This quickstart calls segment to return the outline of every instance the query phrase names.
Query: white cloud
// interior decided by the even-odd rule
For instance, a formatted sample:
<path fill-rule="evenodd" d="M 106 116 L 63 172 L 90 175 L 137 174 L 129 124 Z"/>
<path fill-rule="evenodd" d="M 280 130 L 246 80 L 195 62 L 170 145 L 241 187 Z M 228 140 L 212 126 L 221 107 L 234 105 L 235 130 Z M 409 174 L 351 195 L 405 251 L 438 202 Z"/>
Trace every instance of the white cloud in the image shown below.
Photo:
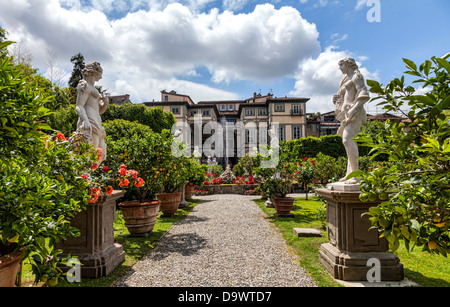
<path fill-rule="evenodd" d="M 54 49 L 62 65 L 70 72 L 71 68 L 70 57 L 80 52 L 85 56 L 86 62 L 99 61 L 104 69 L 104 78 L 100 83 L 113 94 L 132 93 L 132 99 L 139 101 L 159 99 L 159 91 L 164 88 L 172 90 L 168 85 L 174 86 L 176 91 L 199 97 L 203 100 L 217 99 L 218 97 L 203 97 L 209 94 L 232 99 L 237 98 L 235 94 L 184 81 L 176 80 L 173 76 L 190 75 L 199 67 L 204 66 L 210 71 L 213 81 L 218 83 L 240 80 L 256 81 L 288 76 L 293 76 L 299 63 L 320 51 L 316 26 L 302 18 L 299 12 L 290 6 L 277 9 L 271 4 L 257 5 L 252 13 L 236 14 L 230 11 L 220 12 L 217 8 L 201 14 L 188 6 L 200 8 L 208 4 L 212 0 L 188 0 L 186 5 L 172 3 L 165 6 L 158 6 L 157 1 L 92 0 L 90 6 L 82 5 L 85 1 L 75 0 L 20 0 L 16 1 L 0 0 L 0 22 L 10 33 L 10 38 L 25 41 L 32 51 L 35 63 L 39 67 L 44 67 L 46 60 L 46 49 Z M 144 8 L 112 20 L 104 14 L 110 10 L 129 10 L 133 4 L 135 9 Z"/>
<path fill-rule="evenodd" d="M 355 10 L 360 10 L 366 6 L 368 1 L 369 0 L 357 0 L 357 4 L 356 5 Z"/>
<path fill-rule="evenodd" d="M 296 81 L 294 90 L 289 95 L 311 98 L 307 105 L 307 113 L 316 112 L 327 112 L 335 110 L 332 101 L 332 97 L 339 89 L 340 80 L 342 79 L 342 74 L 338 66 L 338 62 L 345 57 L 349 56 L 353 56 L 356 60 L 360 70 L 366 80 L 369 79 L 379 80 L 378 72 L 372 73 L 362 66 L 361 59 L 367 60 L 367 57 L 356 57 L 348 51 L 337 51 L 335 46 L 330 46 L 323 51 L 320 55 L 315 58 L 309 58 L 300 64 L 296 76 Z"/>

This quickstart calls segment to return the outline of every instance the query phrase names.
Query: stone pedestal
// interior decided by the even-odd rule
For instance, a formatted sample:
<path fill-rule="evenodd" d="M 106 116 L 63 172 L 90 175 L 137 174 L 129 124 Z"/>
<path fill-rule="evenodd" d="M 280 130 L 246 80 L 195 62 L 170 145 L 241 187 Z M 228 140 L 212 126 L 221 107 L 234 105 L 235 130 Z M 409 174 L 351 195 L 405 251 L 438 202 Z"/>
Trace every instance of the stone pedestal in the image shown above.
<path fill-rule="evenodd" d="M 351 185 L 337 184 L 331 185 L 326 189 L 317 189 L 316 193 L 324 197 L 327 202 L 327 228 L 329 243 L 321 245 L 319 253 L 319 261 L 334 278 L 346 281 L 367 281 L 367 272 L 373 267 L 367 263 L 372 258 L 379 260 L 380 268 L 381 281 L 396 281 L 404 279 L 403 267 L 396 255 L 388 252 L 389 246 L 387 240 L 380 238 L 377 229 L 370 229 L 371 223 L 367 215 L 361 216 L 365 213 L 373 206 L 377 206 L 382 201 L 368 202 L 361 202 L 359 199 L 360 192 L 356 185 Z"/>
<path fill-rule="evenodd" d="M 62 258 L 69 254 L 77 257 L 81 264 L 81 278 L 99 278 L 109 275 L 119 264 L 125 260 L 125 255 L 122 245 L 114 243 L 114 224 L 116 209 L 116 200 L 124 195 L 124 191 L 115 191 L 111 194 L 104 197 L 94 204 L 89 204 L 86 209 L 78 214 L 75 218 L 71 220 L 71 225 L 80 230 L 80 236 L 75 238 L 69 238 L 56 244 L 56 248 L 63 250 Z M 65 267 L 60 267 L 64 272 L 71 268 Z"/>

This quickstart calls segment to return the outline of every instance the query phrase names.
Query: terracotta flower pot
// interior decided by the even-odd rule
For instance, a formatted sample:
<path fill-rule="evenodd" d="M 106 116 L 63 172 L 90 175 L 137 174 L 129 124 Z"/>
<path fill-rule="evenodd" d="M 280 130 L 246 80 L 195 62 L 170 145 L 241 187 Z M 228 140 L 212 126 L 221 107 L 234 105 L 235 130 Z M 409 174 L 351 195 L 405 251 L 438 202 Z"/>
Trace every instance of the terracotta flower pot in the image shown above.
<path fill-rule="evenodd" d="M 138 201 L 128 201 L 120 203 L 119 206 L 121 209 L 125 221 L 125 225 L 130 233 L 130 236 L 139 237 L 146 237 L 153 231 L 159 211 L 161 202 L 158 200 L 153 201 L 149 201 L 141 203 Z"/>
<path fill-rule="evenodd" d="M 157 199 L 161 201 L 160 211 L 161 210 L 162 211 L 164 216 L 172 216 L 177 212 L 181 199 L 182 193 L 180 192 L 177 192 L 173 193 L 160 193 L 156 194 Z"/>
<path fill-rule="evenodd" d="M 16 278 L 21 269 L 21 265 L 20 261 L 22 256 L 22 252 L 14 252 L 1 257 L 0 258 L 0 287 L 15 287 Z"/>
<path fill-rule="evenodd" d="M 195 185 L 186 185 L 185 188 L 185 199 L 188 200 L 192 199 L 193 193 L 194 195 Z"/>
<path fill-rule="evenodd" d="M 277 210 L 276 216 L 283 217 L 294 217 L 294 214 L 290 213 L 293 207 L 294 199 L 295 198 L 289 197 L 274 197 L 272 198 L 274 205 L 276 212 Z"/>

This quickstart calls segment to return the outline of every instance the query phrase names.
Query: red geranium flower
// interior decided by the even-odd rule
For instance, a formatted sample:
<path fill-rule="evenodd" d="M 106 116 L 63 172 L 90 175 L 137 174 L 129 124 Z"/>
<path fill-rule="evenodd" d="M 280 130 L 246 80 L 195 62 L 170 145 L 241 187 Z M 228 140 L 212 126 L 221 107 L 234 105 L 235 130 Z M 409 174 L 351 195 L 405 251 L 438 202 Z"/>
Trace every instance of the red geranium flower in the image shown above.
<path fill-rule="evenodd" d="M 123 186 L 127 187 L 129 184 L 129 180 L 127 179 L 121 179 L 120 183 L 119 184 L 120 187 L 125 187 Z"/>
<path fill-rule="evenodd" d="M 135 186 L 139 188 L 140 187 L 144 184 L 145 181 L 141 178 L 140 177 L 136 179 L 138 180 L 135 184 Z"/>
<path fill-rule="evenodd" d="M 113 187 L 112 186 L 108 186 L 106 189 L 106 194 L 111 195 L 113 192 Z"/>

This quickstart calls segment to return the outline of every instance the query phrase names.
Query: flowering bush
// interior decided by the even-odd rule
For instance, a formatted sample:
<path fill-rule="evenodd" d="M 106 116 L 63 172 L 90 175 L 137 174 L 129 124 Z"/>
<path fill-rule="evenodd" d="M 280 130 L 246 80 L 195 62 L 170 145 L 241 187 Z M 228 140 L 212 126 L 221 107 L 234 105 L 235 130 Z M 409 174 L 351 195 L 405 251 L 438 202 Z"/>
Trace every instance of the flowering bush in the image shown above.
<path fill-rule="evenodd" d="M 108 155 L 106 163 L 115 168 L 120 169 L 120 165 L 126 165 L 132 169 L 139 171 L 140 178 L 146 183 L 142 185 L 134 183 L 124 197 L 130 200 L 138 199 L 142 202 L 155 199 L 157 193 L 164 192 L 173 192 L 186 182 L 186 172 L 183 171 L 183 164 L 187 158 L 183 157 L 177 158 L 172 155 L 172 147 L 173 138 L 169 131 L 164 131 L 160 134 L 149 131 L 142 130 L 141 137 L 121 138 L 115 139 L 107 135 Z M 127 182 L 123 180 L 123 185 Z"/>
<path fill-rule="evenodd" d="M 251 174 L 246 178 L 241 176 L 237 176 L 235 181 L 233 182 L 236 184 L 255 184 L 254 176 Z"/>
<path fill-rule="evenodd" d="M 257 175 L 261 178 L 259 190 L 266 193 L 267 197 L 285 197 L 291 192 L 293 183 L 297 178 L 298 166 L 294 163 L 289 163 L 281 164 L 274 168 L 256 168 L 255 171 Z"/>

